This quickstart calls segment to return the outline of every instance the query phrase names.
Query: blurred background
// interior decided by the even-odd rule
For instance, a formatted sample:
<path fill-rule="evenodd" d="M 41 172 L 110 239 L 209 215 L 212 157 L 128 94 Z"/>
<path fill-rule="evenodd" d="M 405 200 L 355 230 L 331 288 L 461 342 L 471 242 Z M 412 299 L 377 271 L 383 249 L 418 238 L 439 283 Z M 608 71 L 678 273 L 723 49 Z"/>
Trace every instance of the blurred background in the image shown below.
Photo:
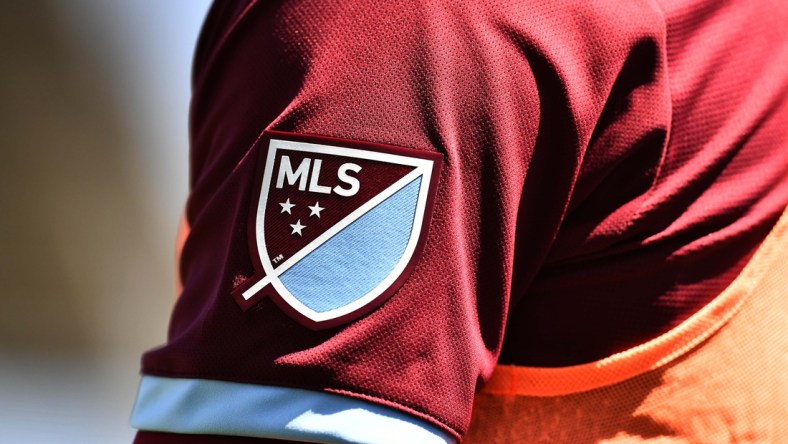
<path fill-rule="evenodd" d="M 178 219 L 187 194 L 188 117 L 191 59 L 198 32 L 210 2 L 206 0 L 56 0 L 30 2 L 11 0 L 0 4 L 0 262 L 0 443 L 130 443 L 134 433 L 127 423 L 138 383 L 139 360 L 142 352 L 165 341 L 168 313 L 174 298 L 174 245 Z"/>

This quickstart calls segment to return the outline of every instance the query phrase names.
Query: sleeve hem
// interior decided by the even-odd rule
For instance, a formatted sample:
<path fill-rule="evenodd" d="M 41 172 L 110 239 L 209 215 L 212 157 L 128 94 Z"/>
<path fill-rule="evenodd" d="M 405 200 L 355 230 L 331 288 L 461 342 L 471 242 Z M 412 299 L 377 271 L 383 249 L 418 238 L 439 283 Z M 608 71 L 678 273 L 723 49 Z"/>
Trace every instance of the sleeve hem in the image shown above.
<path fill-rule="evenodd" d="M 456 442 L 455 436 L 414 415 L 360 397 L 356 394 L 341 394 L 295 388 L 204 379 L 176 378 L 144 375 L 139 389 L 137 401 L 131 416 L 132 425 L 137 429 L 174 433 L 227 435 L 339 443 L 388 443 L 396 436 L 399 441 L 404 437 L 410 442 L 444 444 Z"/>

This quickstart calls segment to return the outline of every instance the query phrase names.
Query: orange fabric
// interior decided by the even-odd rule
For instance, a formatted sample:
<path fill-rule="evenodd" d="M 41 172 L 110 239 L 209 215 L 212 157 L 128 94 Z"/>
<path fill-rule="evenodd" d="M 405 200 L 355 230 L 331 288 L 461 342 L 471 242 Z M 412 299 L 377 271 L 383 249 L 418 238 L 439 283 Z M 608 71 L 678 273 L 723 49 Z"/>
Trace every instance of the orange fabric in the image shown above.
<path fill-rule="evenodd" d="M 561 368 L 536 368 L 499 366 L 488 383 L 476 397 L 471 428 L 463 442 L 480 443 L 584 442 L 715 443 L 740 442 L 784 442 L 788 436 L 788 245 L 788 216 L 786 212 L 737 279 L 708 306 L 673 330 L 645 344 L 590 364 Z"/>
<path fill-rule="evenodd" d="M 183 289 L 183 286 L 180 271 L 180 260 L 183 248 L 190 231 L 190 226 L 187 218 L 185 212 L 184 212 L 180 220 L 176 241 L 175 267 L 176 285 L 176 299 L 179 297 Z"/>

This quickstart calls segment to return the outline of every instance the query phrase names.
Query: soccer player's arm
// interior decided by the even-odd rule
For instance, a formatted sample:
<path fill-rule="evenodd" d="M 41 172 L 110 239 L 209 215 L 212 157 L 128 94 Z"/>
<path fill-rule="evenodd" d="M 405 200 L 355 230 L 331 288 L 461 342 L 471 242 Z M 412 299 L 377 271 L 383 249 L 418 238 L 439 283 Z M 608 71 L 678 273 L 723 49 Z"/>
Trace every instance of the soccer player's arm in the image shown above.
<path fill-rule="evenodd" d="M 167 344 L 143 357 L 143 379 L 133 417 L 140 444 L 188 434 L 192 442 L 221 435 L 327 442 L 452 442 L 460 439 L 469 425 L 475 392 L 492 373 L 499 356 L 512 295 L 522 294 L 544 260 L 570 199 L 593 128 L 637 32 L 620 23 L 616 40 L 605 37 L 596 12 L 580 7 L 558 15 L 551 8 L 432 2 L 418 4 L 253 2 L 243 7 L 216 4 L 208 20 L 196 61 L 192 109 L 191 190 L 186 214 L 191 228 L 182 253 L 183 292 L 174 309 Z"/>

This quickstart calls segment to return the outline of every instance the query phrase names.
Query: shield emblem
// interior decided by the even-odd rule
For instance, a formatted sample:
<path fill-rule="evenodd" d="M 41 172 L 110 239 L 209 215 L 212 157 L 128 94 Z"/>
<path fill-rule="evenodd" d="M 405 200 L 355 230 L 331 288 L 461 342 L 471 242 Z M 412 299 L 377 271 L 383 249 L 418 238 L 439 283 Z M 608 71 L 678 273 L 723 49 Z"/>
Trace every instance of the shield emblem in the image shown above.
<path fill-rule="evenodd" d="M 415 266 L 424 244 L 432 210 L 442 156 L 438 153 L 363 142 L 272 132 L 265 132 L 262 138 L 257 183 L 259 192 L 254 199 L 250 220 L 249 238 L 256 275 L 235 290 L 236 299 L 245 310 L 264 297 L 271 297 L 280 308 L 305 326 L 316 329 L 338 325 L 363 316 L 384 302 L 403 284 Z"/>

